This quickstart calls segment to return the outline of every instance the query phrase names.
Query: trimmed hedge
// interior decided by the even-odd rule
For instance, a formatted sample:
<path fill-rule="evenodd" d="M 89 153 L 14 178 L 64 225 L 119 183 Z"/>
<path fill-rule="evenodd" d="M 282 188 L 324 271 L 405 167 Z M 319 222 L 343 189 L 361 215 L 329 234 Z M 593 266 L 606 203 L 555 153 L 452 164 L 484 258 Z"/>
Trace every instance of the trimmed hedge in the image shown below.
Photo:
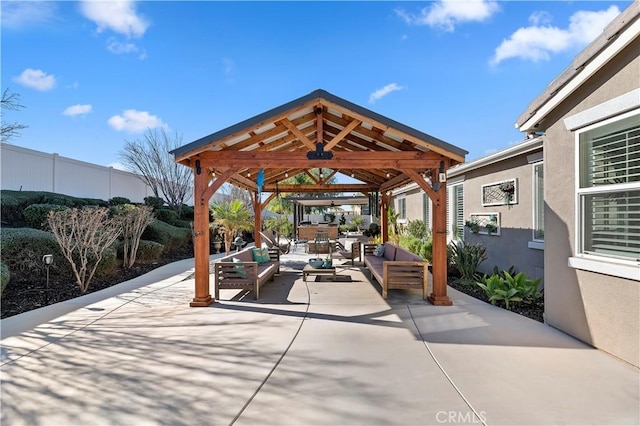
<path fill-rule="evenodd" d="M 3 222 L 7 223 L 11 226 L 23 226 L 25 223 L 24 210 L 29 206 L 33 204 L 52 204 L 70 207 L 80 207 L 90 205 L 105 207 L 109 205 L 106 201 L 90 198 L 80 198 L 44 191 L 23 191 L 1 190 L 0 197 L 2 201 L 0 204 L 0 212 Z"/>
<path fill-rule="evenodd" d="M 189 229 L 176 227 L 157 219 L 146 228 L 142 235 L 142 239 L 157 242 L 164 245 L 165 251 L 170 251 L 185 248 L 191 239 L 191 230 Z"/>
<path fill-rule="evenodd" d="M 149 206 L 153 208 L 155 210 L 161 209 L 164 205 L 164 200 L 160 197 L 150 196 L 148 196 L 144 198 L 144 204 Z"/>
<path fill-rule="evenodd" d="M 152 263 L 159 260 L 164 250 L 164 246 L 161 244 L 154 241 L 140 240 L 136 257 L 136 263 Z M 122 260 L 124 256 L 124 245 L 122 240 L 118 240 L 114 245 L 117 251 L 117 258 Z"/>
<path fill-rule="evenodd" d="M 0 263 L 0 294 L 4 292 L 4 290 L 7 286 L 9 284 L 10 278 L 10 273 L 9 269 L 7 265 L 1 262 Z"/>
<path fill-rule="evenodd" d="M 185 228 L 191 230 L 191 225 L 192 221 L 186 220 L 177 220 L 174 226 L 181 228 Z"/>
<path fill-rule="evenodd" d="M 109 205 L 112 206 L 123 205 L 128 204 L 132 204 L 130 200 L 128 198 L 124 197 L 114 197 L 109 200 Z"/>
<path fill-rule="evenodd" d="M 29 228 L 3 228 L 0 237 L 0 244 L 2 248 L 2 262 L 8 266 L 9 270 L 15 273 L 41 275 L 46 270 L 41 258 L 46 254 L 53 254 L 54 262 L 50 269 L 50 273 L 68 278 L 72 278 L 72 271 L 71 266 L 64 256 L 53 234 L 41 230 Z M 105 250 L 103 258 L 96 272 L 96 276 L 102 276 L 111 274 L 117 269 L 116 247 L 110 247 Z"/>
<path fill-rule="evenodd" d="M 26 224 L 31 228 L 43 230 L 49 229 L 48 222 L 48 215 L 50 211 L 62 211 L 67 209 L 70 207 L 54 204 L 32 204 L 24 209 L 24 216 Z"/>
<path fill-rule="evenodd" d="M 167 223 L 175 227 L 178 219 L 178 214 L 172 209 L 163 208 L 155 211 L 155 217 L 159 220 Z"/>

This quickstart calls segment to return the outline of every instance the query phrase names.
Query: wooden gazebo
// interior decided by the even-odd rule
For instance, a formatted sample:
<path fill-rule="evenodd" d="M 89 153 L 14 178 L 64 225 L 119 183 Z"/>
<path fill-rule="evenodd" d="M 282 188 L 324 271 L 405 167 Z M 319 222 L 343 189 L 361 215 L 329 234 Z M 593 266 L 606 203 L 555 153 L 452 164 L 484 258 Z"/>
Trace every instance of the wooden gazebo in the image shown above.
<path fill-rule="evenodd" d="M 325 192 L 346 192 L 379 193 L 382 236 L 383 242 L 388 240 L 387 215 L 388 196 L 393 189 L 415 181 L 433 201 L 433 290 L 428 300 L 435 305 L 451 305 L 447 290 L 446 196 L 445 172 L 448 168 L 463 161 L 467 151 L 333 95 L 323 90 L 317 90 L 307 95 L 173 150 L 175 161 L 191 168 L 194 174 L 194 208 L 195 296 L 190 306 L 207 306 L 215 301 L 210 294 L 209 271 L 209 200 L 225 181 L 251 192 L 255 217 L 255 229 L 261 229 L 261 211 L 276 195 L 276 186 L 279 191 L 304 193 Z M 285 185 L 276 183 L 301 173 L 308 173 L 315 183 L 307 185 Z M 350 176 L 363 183 L 330 185 L 326 183 L 336 172 Z M 314 167 L 332 171 L 319 180 L 308 171 Z M 265 200 L 260 199 L 257 179 L 261 169 L 263 178 L 262 192 L 272 194 Z M 256 246 L 261 245 L 260 234 L 255 232 Z"/>

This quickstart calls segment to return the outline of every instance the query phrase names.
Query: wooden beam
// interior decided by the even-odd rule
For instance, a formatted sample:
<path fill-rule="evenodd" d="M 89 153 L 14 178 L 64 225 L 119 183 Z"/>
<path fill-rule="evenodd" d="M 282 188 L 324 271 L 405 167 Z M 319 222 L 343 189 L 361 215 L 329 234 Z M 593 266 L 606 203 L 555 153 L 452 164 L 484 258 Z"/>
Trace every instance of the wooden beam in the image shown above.
<path fill-rule="evenodd" d="M 266 200 L 261 203 L 261 209 L 265 209 L 268 205 L 278 194 L 274 192 L 269 195 Z"/>
<path fill-rule="evenodd" d="M 193 233 L 195 276 L 195 296 L 190 304 L 191 307 L 207 307 L 215 301 L 210 295 L 209 276 L 209 209 L 208 202 L 209 198 L 203 199 L 203 194 L 206 194 L 208 190 L 209 174 L 201 170 L 199 175 L 194 167 L 194 200 L 201 199 L 201 202 L 194 202 L 194 228 Z"/>
<path fill-rule="evenodd" d="M 412 151 L 393 152 L 387 151 L 351 152 L 333 150 L 333 159 L 308 159 L 305 151 L 295 151 L 289 152 L 285 155 L 281 152 L 209 151 L 201 153 L 199 158 L 203 167 L 213 167 L 221 164 L 230 164 L 238 168 L 300 168 L 304 169 L 315 168 L 348 169 L 414 169 L 437 168 L 442 158 L 440 155 L 428 152 Z"/>
<path fill-rule="evenodd" d="M 319 103 L 316 107 L 314 112 L 316 113 L 316 143 L 323 143 L 324 132 L 323 125 L 323 108 L 322 104 Z M 318 111 L 319 108 L 319 113 Z"/>
<path fill-rule="evenodd" d="M 351 192 L 378 191 L 378 185 L 372 184 L 318 184 L 320 185 L 312 184 L 303 184 L 299 185 L 295 184 L 278 184 L 278 190 L 282 193 L 287 193 L 298 192 L 303 193 L 326 192 Z M 276 190 L 275 185 L 265 185 L 263 189 L 264 192 L 275 192 Z"/>
<path fill-rule="evenodd" d="M 379 187 L 381 192 L 385 192 L 391 190 L 391 189 L 396 187 L 407 180 L 407 176 L 406 176 L 402 174 L 399 175 L 389 179 L 383 184 Z"/>
<path fill-rule="evenodd" d="M 424 180 L 424 179 L 417 171 L 409 169 L 405 169 L 401 171 L 406 175 L 412 178 L 425 192 L 434 204 L 439 204 L 440 202 L 439 196 L 429 183 Z"/>
<path fill-rule="evenodd" d="M 316 184 L 321 184 L 321 181 L 312 174 L 311 174 L 309 170 L 304 170 L 304 173 L 310 177 Z"/>
<path fill-rule="evenodd" d="M 254 212 L 254 237 L 255 247 L 260 248 L 262 243 L 261 242 L 261 237 L 260 233 L 262 226 L 262 222 L 261 217 L 262 209 L 260 200 L 258 192 L 252 192 L 252 201 Z"/>
<path fill-rule="evenodd" d="M 216 191 L 238 171 L 237 169 L 228 169 L 219 176 L 206 188 L 198 199 L 200 200 L 200 203 L 203 203 L 208 206 L 208 202 Z"/>
<path fill-rule="evenodd" d="M 447 240 L 446 217 L 447 213 L 446 202 L 442 202 L 434 205 L 432 217 L 432 283 L 432 293 L 428 299 L 433 305 L 441 305 L 448 306 L 453 304 L 447 294 Z M 442 183 L 437 193 L 437 197 L 441 200 L 446 200 L 446 184 Z"/>
<path fill-rule="evenodd" d="M 382 242 L 384 243 L 388 241 L 388 230 L 389 226 L 388 219 L 388 211 L 389 197 L 386 192 L 382 192 L 380 208 L 381 210 L 380 218 L 381 234 Z"/>
<path fill-rule="evenodd" d="M 312 141 L 308 139 L 306 135 L 301 132 L 293 123 L 286 118 L 283 118 L 280 122 L 294 135 L 310 150 L 315 151 L 315 146 Z"/>
<path fill-rule="evenodd" d="M 347 126 L 342 129 L 342 131 L 335 136 L 333 138 L 330 142 L 325 145 L 325 151 L 329 151 L 337 144 L 348 134 L 359 125 L 362 123 L 358 120 L 352 120 Z"/>
<path fill-rule="evenodd" d="M 334 170 L 322 180 L 325 182 L 328 182 L 338 171 L 337 169 L 335 170 Z"/>

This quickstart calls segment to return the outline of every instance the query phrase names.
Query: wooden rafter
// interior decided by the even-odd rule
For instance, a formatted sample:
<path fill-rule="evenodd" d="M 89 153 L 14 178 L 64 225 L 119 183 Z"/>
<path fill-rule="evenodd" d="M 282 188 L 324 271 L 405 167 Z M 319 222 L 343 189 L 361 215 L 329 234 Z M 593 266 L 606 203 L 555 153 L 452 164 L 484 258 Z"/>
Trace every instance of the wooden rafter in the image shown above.
<path fill-rule="evenodd" d="M 310 150 L 315 150 L 315 146 L 301 130 L 290 121 L 286 118 L 280 120 L 282 124 L 301 142 Z"/>

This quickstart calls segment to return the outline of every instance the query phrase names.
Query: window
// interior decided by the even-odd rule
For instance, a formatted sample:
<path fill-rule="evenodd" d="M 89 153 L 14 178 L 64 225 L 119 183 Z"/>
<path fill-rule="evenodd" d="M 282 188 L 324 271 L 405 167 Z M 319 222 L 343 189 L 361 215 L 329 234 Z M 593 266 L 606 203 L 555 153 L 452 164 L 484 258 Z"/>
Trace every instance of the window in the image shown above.
<path fill-rule="evenodd" d="M 432 226 L 430 218 L 430 200 L 427 194 L 423 193 L 423 200 L 422 219 L 425 224 L 426 228 L 430 230 Z"/>
<path fill-rule="evenodd" d="M 579 251 L 584 254 L 636 261 L 640 260 L 640 115 L 637 114 L 586 129 L 578 135 L 579 163 L 578 213 L 579 223 Z"/>
<path fill-rule="evenodd" d="M 401 219 L 405 219 L 407 218 L 406 213 L 406 198 L 404 197 L 398 199 L 398 209 L 397 214 L 399 215 L 398 218 Z"/>
<path fill-rule="evenodd" d="M 452 239 L 458 240 L 462 240 L 464 235 L 464 227 L 465 223 L 464 216 L 464 199 L 463 184 L 457 184 L 449 187 L 449 195 L 447 198 L 447 228 Z"/>
<path fill-rule="evenodd" d="M 534 178 L 533 181 L 533 207 L 534 211 L 533 218 L 533 241 L 544 241 L 544 172 L 543 163 L 541 162 L 534 164 L 533 169 Z"/>

